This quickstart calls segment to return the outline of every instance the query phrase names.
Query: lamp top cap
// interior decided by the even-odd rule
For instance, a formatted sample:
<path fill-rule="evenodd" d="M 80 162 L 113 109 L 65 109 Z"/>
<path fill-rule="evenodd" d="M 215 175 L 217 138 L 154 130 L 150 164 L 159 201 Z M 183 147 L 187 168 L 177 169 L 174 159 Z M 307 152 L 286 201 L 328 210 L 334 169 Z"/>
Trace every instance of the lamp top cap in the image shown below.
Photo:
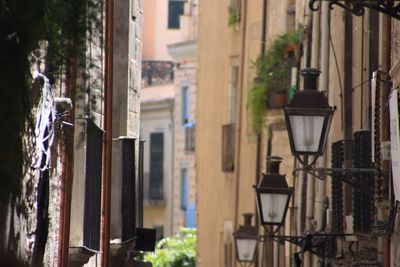
<path fill-rule="evenodd" d="M 251 225 L 251 221 L 254 214 L 252 213 L 244 213 L 242 214 L 244 218 L 244 225 Z"/>
<path fill-rule="evenodd" d="M 321 72 L 321 71 L 315 68 L 304 68 L 300 70 L 300 72 L 303 76 L 310 75 L 315 76 L 319 76 Z"/>
<path fill-rule="evenodd" d="M 267 172 L 270 173 L 279 174 L 279 167 L 281 163 L 283 160 L 283 158 L 278 156 L 268 156 L 267 159 Z"/>
<path fill-rule="evenodd" d="M 267 159 L 268 162 L 282 162 L 283 160 L 283 158 L 279 156 L 268 156 Z"/>

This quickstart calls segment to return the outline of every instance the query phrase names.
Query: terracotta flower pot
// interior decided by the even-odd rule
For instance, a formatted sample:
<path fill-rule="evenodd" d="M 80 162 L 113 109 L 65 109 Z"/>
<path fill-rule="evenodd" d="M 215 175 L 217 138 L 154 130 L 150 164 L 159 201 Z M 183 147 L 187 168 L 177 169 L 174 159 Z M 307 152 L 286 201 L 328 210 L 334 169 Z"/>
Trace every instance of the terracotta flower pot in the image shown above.
<path fill-rule="evenodd" d="M 270 94 L 269 101 L 269 106 L 270 108 L 274 108 L 276 109 L 281 108 L 287 104 L 288 100 L 287 92 L 286 91 L 282 91 L 280 92 L 273 92 Z"/>

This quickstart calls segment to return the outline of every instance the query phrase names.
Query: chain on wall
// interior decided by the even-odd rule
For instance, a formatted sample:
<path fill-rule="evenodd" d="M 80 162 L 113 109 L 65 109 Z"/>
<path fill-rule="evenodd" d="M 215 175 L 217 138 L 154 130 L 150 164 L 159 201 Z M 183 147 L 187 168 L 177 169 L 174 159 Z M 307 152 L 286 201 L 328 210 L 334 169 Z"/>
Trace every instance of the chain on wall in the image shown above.
<path fill-rule="evenodd" d="M 369 191 L 359 190 L 360 188 L 365 189 L 372 188 L 374 184 L 374 177 L 369 173 L 356 173 L 353 178 L 358 188 L 353 187 L 353 213 L 354 211 L 353 221 L 354 231 L 361 233 L 369 233 L 373 222 L 374 200 L 373 196 Z M 370 169 L 372 166 L 372 160 L 371 153 L 372 149 L 371 142 L 371 130 L 362 130 L 354 133 L 353 140 L 353 164 L 354 168 L 361 168 Z"/>
<path fill-rule="evenodd" d="M 337 233 L 343 233 L 343 216 L 344 212 L 343 201 L 342 172 L 333 172 L 331 183 L 332 189 L 332 232 Z M 332 143 L 332 150 L 331 164 L 332 168 L 342 168 L 344 161 L 344 141 L 339 141 Z"/>

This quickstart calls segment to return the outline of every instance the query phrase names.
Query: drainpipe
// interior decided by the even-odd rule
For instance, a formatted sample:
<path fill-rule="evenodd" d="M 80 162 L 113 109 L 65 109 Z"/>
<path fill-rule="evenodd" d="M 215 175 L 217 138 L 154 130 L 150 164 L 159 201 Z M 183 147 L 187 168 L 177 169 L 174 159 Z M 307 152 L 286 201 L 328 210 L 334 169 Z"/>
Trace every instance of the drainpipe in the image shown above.
<path fill-rule="evenodd" d="M 74 136 L 74 127 L 69 127 L 65 129 L 65 135 L 61 136 L 63 137 L 61 149 L 62 170 L 61 177 L 60 216 L 59 242 L 58 251 L 59 257 L 57 266 L 62 267 L 68 267 L 69 265 L 68 261 L 69 251 L 70 222 L 73 175 L 73 158 Z M 66 69 L 66 86 L 65 95 L 75 102 L 77 68 L 76 63 L 76 50 L 73 43 L 71 46 L 73 52 L 71 57 L 68 61 Z M 69 121 L 74 121 L 75 115 L 75 107 L 73 104 L 68 117 Z"/>
<path fill-rule="evenodd" d="M 266 266 L 272 266 L 277 263 L 278 257 L 274 251 L 274 244 L 272 240 L 268 240 L 263 243 L 263 250 L 262 252 L 265 256 L 261 258 L 266 258 L 266 263 L 265 261 Z M 267 39 L 266 41 L 267 29 L 267 16 L 268 0 L 263 1 L 262 26 L 262 32 L 260 52 L 260 56 L 265 56 L 266 50 L 266 45 Z M 261 149 L 262 137 L 261 133 L 257 133 L 256 140 L 256 155 L 255 184 L 258 184 L 260 179 L 261 173 Z M 267 156 L 271 155 L 272 136 L 272 132 L 273 131 L 269 130 L 268 139 Z M 259 220 L 258 216 L 254 216 L 256 217 L 256 226 L 259 230 Z M 255 267 L 258 267 L 258 259 L 255 265 Z M 262 262 L 260 266 L 264 266 L 264 262 Z M 272 226 L 269 230 L 272 232 Z M 257 210 L 257 207 L 254 208 Z"/>
<path fill-rule="evenodd" d="M 380 54 L 379 63 L 382 67 L 382 72 L 387 75 L 389 73 L 391 66 L 391 18 L 388 16 L 381 13 L 380 17 L 381 19 L 380 23 L 381 27 L 379 31 L 380 33 Z M 384 83 L 382 84 L 381 93 L 382 98 L 381 101 L 382 112 L 381 133 L 381 143 L 384 144 L 390 141 L 389 120 L 389 110 L 387 106 L 388 101 L 391 90 L 390 86 Z M 378 252 L 383 261 L 383 266 L 390 266 L 390 236 L 379 238 Z M 378 203 L 378 220 L 382 220 L 384 209 L 387 209 L 388 191 L 389 186 L 387 178 L 382 186 L 384 189 L 383 199 L 386 201 L 380 201 L 383 203 Z M 382 161 L 382 171 L 388 173 L 390 170 L 390 160 L 384 158 Z"/>
<path fill-rule="evenodd" d="M 312 34 L 311 43 L 311 67 L 319 70 L 319 62 L 320 28 L 320 10 L 312 13 Z M 314 212 L 315 190 L 315 179 L 309 179 L 307 187 L 307 198 L 306 221 L 306 231 L 312 230 L 314 218 Z"/>
<path fill-rule="evenodd" d="M 243 94 L 244 80 L 243 69 L 241 69 L 240 78 L 240 95 L 238 103 L 237 126 L 236 138 L 235 142 L 237 146 L 235 158 L 235 163 L 238 163 L 240 159 L 240 148 L 241 150 L 240 142 L 241 124 L 242 110 L 242 104 Z M 242 34 L 242 41 L 241 62 L 241 66 L 244 66 L 245 59 L 244 55 L 246 50 L 245 50 L 246 24 L 247 1 L 242 1 L 243 3 L 242 9 L 241 16 L 243 22 L 242 25 L 243 29 Z M 240 175 L 240 164 L 235 164 L 236 188 L 235 215 L 234 222 L 235 228 L 238 224 L 239 208 L 239 197 Z"/>
<path fill-rule="evenodd" d="M 173 225 L 174 219 L 174 207 L 175 203 L 174 192 L 174 183 L 175 179 L 174 175 L 175 171 L 175 129 L 174 120 L 173 115 L 174 117 L 173 108 L 174 101 L 171 105 L 170 113 L 171 133 L 172 137 L 171 138 L 172 142 L 171 147 L 171 161 L 172 159 L 171 167 L 172 165 L 171 172 L 171 180 L 170 201 L 171 205 L 170 210 L 170 235 L 172 236 L 174 233 L 174 223 Z"/>
<path fill-rule="evenodd" d="M 102 218 L 101 241 L 101 253 L 102 251 L 101 264 L 102 267 L 109 267 L 110 258 L 109 254 L 110 242 L 110 215 L 111 193 L 111 168 L 112 136 L 112 113 L 113 91 L 113 39 L 114 17 L 114 0 L 106 0 L 106 17 L 105 15 L 106 25 L 105 34 L 106 40 L 105 75 L 105 97 L 104 108 L 105 114 L 104 119 L 105 137 L 103 143 L 104 143 L 103 158 L 104 165 L 103 169 L 102 190 Z"/>
<path fill-rule="evenodd" d="M 329 75 L 329 12 L 329 2 L 321 2 L 321 47 L 320 66 L 321 74 L 319 80 L 319 90 L 324 90 L 328 91 Z M 324 201 L 326 194 L 326 181 L 317 179 L 317 189 L 316 206 L 315 210 L 316 214 L 317 230 L 321 231 L 324 224 L 323 220 L 324 216 L 323 214 L 324 206 Z M 324 154 L 319 160 L 320 167 L 326 167 L 326 158 L 327 154 Z M 329 95 L 327 91 L 326 95 Z"/>
<path fill-rule="evenodd" d="M 301 199 L 307 197 L 307 173 L 303 173 L 302 177 L 300 180 L 299 184 L 299 188 L 301 188 L 301 191 L 299 195 L 299 201 L 300 205 L 299 210 L 299 220 L 297 232 L 301 235 L 303 233 L 305 229 L 306 215 L 306 206 L 302 204 L 305 203 L 305 199 Z M 301 66 L 306 67 L 310 67 L 309 57 L 310 35 L 309 31 L 312 25 L 312 12 L 311 15 L 309 9 L 307 6 L 305 10 L 306 24 L 306 32 L 305 38 L 303 42 L 303 61 L 301 65 Z"/>

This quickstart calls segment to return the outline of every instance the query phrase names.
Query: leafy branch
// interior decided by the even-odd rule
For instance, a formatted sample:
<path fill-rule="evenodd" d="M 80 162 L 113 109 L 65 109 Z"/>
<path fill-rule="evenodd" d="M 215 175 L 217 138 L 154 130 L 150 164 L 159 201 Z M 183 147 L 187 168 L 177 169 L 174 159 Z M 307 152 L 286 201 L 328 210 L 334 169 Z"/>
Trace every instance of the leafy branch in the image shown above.
<path fill-rule="evenodd" d="M 182 228 L 180 232 L 177 235 L 160 240 L 156 246 L 156 250 L 155 253 L 149 253 L 145 255 L 145 260 L 151 262 L 154 267 L 195 267 L 196 251 L 196 229 Z"/>

